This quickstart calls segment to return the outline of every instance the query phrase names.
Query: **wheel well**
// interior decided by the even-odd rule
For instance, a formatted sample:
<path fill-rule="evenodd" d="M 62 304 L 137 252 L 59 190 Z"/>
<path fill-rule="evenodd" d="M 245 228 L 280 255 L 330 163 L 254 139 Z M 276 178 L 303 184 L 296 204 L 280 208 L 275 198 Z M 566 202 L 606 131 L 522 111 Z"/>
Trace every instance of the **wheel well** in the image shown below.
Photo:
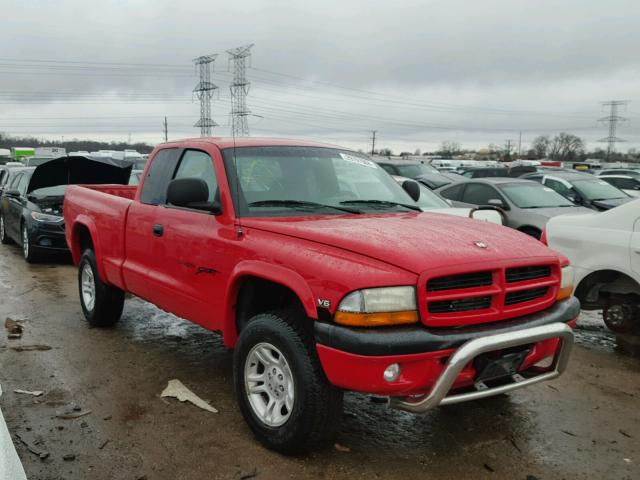
<path fill-rule="evenodd" d="M 236 311 L 236 324 L 237 330 L 239 333 L 252 317 L 260 313 L 286 308 L 294 308 L 306 317 L 305 310 L 298 296 L 289 288 L 281 284 L 257 277 L 247 277 L 243 282 L 238 292 Z"/>
<path fill-rule="evenodd" d="M 82 254 L 87 248 L 94 250 L 93 241 L 89 229 L 84 225 L 77 225 L 75 234 L 76 241 L 79 248 L 79 253 Z"/>
<path fill-rule="evenodd" d="M 640 296 L 640 286 L 636 280 L 629 276 L 621 272 L 613 270 L 600 270 L 589 274 L 580 282 L 575 291 L 575 295 L 580 301 L 584 309 L 594 309 L 601 308 L 606 301 L 613 296 L 620 295 L 631 295 Z"/>

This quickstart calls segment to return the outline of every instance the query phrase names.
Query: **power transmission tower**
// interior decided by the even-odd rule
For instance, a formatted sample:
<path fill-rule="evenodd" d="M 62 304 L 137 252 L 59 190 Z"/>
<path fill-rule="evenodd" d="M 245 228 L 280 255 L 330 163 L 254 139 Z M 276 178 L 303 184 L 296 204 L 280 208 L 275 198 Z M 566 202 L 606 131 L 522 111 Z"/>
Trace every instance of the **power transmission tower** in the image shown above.
<path fill-rule="evenodd" d="M 377 132 L 376 130 L 372 130 L 372 142 L 371 155 L 374 155 L 375 151 L 376 134 Z"/>
<path fill-rule="evenodd" d="M 232 64 L 233 78 L 233 82 L 230 86 L 230 90 L 232 102 L 231 115 L 231 132 L 233 137 L 249 136 L 249 127 L 247 118 L 250 113 L 246 105 L 246 95 L 248 94 L 250 83 L 246 78 L 246 60 L 251 55 L 250 50 L 254 44 L 249 44 L 243 46 L 228 50 L 230 64 Z"/>
<path fill-rule="evenodd" d="M 163 126 L 164 134 L 164 141 L 167 142 L 168 142 L 168 127 L 167 118 L 165 115 L 164 120 Z"/>
<path fill-rule="evenodd" d="M 212 54 L 195 58 L 193 61 L 199 74 L 199 82 L 194 89 L 193 92 L 200 102 L 200 119 L 194 124 L 194 128 L 199 126 L 201 137 L 211 136 L 211 128 L 219 125 L 211 119 L 211 99 L 215 91 L 218 87 L 211 82 L 211 74 L 214 62 L 218 54 Z"/>
<path fill-rule="evenodd" d="M 600 122 L 607 122 L 609 126 L 608 132 L 608 136 L 598 141 L 608 143 L 607 150 L 607 159 L 609 159 L 611 155 L 615 150 L 615 146 L 616 142 L 623 142 L 626 140 L 616 137 L 617 125 L 618 122 L 627 120 L 627 118 L 618 115 L 618 108 L 621 106 L 625 106 L 630 102 L 626 100 L 614 100 L 607 102 L 601 102 L 603 106 L 606 106 L 610 108 L 610 112 L 608 116 L 599 119 Z"/>

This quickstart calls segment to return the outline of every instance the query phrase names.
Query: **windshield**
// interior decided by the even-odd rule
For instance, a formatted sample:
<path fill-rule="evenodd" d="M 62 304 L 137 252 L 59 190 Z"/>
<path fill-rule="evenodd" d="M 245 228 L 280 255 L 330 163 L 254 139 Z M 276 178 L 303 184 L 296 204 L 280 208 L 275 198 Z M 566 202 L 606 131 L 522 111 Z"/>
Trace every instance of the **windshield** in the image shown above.
<path fill-rule="evenodd" d="M 552 189 L 536 183 L 515 183 L 511 184 L 499 185 L 500 190 L 508 197 L 510 201 L 520 208 L 535 208 L 558 207 L 567 207 L 574 206 L 573 203 Z"/>
<path fill-rule="evenodd" d="M 64 196 L 67 185 L 59 185 L 37 189 L 29 193 L 29 195 L 38 198 L 52 197 L 53 196 L 60 197 Z"/>
<path fill-rule="evenodd" d="M 575 189 L 577 190 L 585 197 L 589 200 L 605 200 L 623 198 L 628 197 L 625 193 L 603 180 L 588 179 L 584 180 L 576 180 L 572 182 Z"/>
<path fill-rule="evenodd" d="M 347 211 L 358 213 L 376 211 L 403 212 L 417 210 L 417 206 L 405 191 L 380 167 L 362 154 L 329 148 L 292 146 L 294 147 L 245 147 L 223 150 L 225 165 L 236 208 L 242 216 L 282 216 L 315 214 L 320 215 L 343 214 Z"/>
<path fill-rule="evenodd" d="M 394 164 L 397 170 L 399 175 L 410 178 L 415 178 L 418 176 L 426 174 L 439 173 L 437 169 L 428 165 L 422 164 Z"/>

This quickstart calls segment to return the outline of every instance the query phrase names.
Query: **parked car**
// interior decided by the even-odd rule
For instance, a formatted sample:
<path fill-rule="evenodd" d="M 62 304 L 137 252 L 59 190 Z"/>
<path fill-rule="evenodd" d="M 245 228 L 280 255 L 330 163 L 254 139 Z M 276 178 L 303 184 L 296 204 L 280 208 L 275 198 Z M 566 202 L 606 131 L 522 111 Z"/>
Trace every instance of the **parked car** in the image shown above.
<path fill-rule="evenodd" d="M 551 189 L 531 181 L 512 178 L 487 178 L 461 182 L 435 190 L 439 195 L 452 201 L 454 206 L 474 206 L 489 205 L 499 207 L 505 211 L 506 219 L 506 225 L 539 239 L 549 218 L 569 213 L 589 212 L 590 210 L 577 206 Z"/>
<path fill-rule="evenodd" d="M 550 220 L 545 233 L 545 241 L 551 248 L 568 256 L 575 270 L 575 295 L 580 301 L 583 309 L 590 310 L 603 309 L 603 318 L 607 326 L 615 332 L 640 334 L 640 199 L 626 204 L 606 212 L 575 216 L 570 215 Z"/>
<path fill-rule="evenodd" d="M 477 220 L 488 221 L 496 224 L 503 225 L 506 221 L 503 212 L 497 207 L 488 207 L 484 209 L 474 208 L 454 208 L 449 201 L 442 198 L 421 183 L 404 177 L 396 176 L 392 176 L 401 186 L 405 181 L 415 182 L 419 187 L 420 195 L 416 202 L 422 211 L 438 213 L 464 217 L 473 218 Z"/>
<path fill-rule="evenodd" d="M 464 179 L 465 178 L 456 173 L 446 172 L 438 172 L 440 173 L 423 174 L 416 177 L 414 179 L 422 184 L 432 190 Z"/>
<path fill-rule="evenodd" d="M 509 177 L 509 170 L 505 167 L 471 167 L 457 170 L 459 174 L 467 178 L 477 178 L 500 177 Z"/>
<path fill-rule="evenodd" d="M 603 180 L 621 190 L 631 197 L 640 197 L 640 176 L 618 175 L 602 175 L 597 177 Z"/>
<path fill-rule="evenodd" d="M 526 175 L 521 178 L 539 182 L 557 192 L 574 203 L 595 210 L 602 211 L 610 209 L 632 200 L 632 198 L 624 192 L 603 180 L 591 174 L 576 172 L 556 172 L 552 174 L 537 173 Z"/>
<path fill-rule="evenodd" d="M 22 246 L 23 256 L 28 263 L 36 262 L 46 253 L 58 254 L 68 252 L 65 236 L 65 226 L 63 216 L 63 201 L 65 190 L 69 184 L 76 183 L 90 184 L 95 183 L 126 183 L 130 172 L 130 167 L 125 167 L 81 157 L 60 157 L 36 167 L 15 168 L 12 172 L 11 182 L 4 191 L 0 200 L 0 241 L 4 244 L 15 242 Z"/>
<path fill-rule="evenodd" d="M 132 170 L 131 173 L 129 180 L 128 185 L 138 185 L 140 182 L 143 172 L 143 170 Z"/>
<path fill-rule="evenodd" d="M 390 174 L 401 176 L 413 179 L 421 175 L 428 174 L 437 174 L 439 173 L 437 169 L 428 164 L 402 160 L 385 160 L 383 161 L 377 161 L 378 165 Z"/>
<path fill-rule="evenodd" d="M 433 407 L 498 394 L 558 376 L 566 365 L 579 303 L 571 297 L 572 271 L 565 258 L 535 240 L 500 226 L 465 218 L 421 212 L 406 191 L 364 154 L 312 142 L 245 137 L 191 139 L 158 145 L 151 154 L 147 172 L 139 186 L 68 186 L 64 207 L 67 241 L 78 269 L 80 305 L 87 321 L 96 326 L 112 326 L 121 318 L 126 290 L 173 313 L 222 334 L 226 347 L 234 347 L 233 378 L 241 413 L 258 439 L 268 447 L 286 453 L 296 453 L 329 441 L 340 424 L 342 392 L 348 390 L 389 397 L 391 406 L 419 414 Z"/>
<path fill-rule="evenodd" d="M 611 169 L 606 169 L 598 170 L 596 173 L 597 176 L 612 175 L 624 175 L 629 176 L 640 177 L 640 168 L 635 169 L 629 168 L 628 169 L 622 168 L 615 168 Z"/>

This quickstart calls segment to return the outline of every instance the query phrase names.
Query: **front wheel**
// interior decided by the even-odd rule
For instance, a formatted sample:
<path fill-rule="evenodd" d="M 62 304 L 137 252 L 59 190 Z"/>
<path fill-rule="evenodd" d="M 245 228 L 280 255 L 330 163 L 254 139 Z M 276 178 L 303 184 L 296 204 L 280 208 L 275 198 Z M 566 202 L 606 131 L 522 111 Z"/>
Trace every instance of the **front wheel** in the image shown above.
<path fill-rule="evenodd" d="M 124 305 L 124 292 L 116 287 L 106 284 L 101 279 L 97 267 L 95 253 L 89 249 L 83 253 L 79 264 L 78 281 L 80 301 L 85 318 L 92 326 L 103 327 L 113 326 L 120 319 Z"/>
<path fill-rule="evenodd" d="M 33 244 L 27 228 L 26 223 L 22 223 L 21 230 L 23 257 L 27 263 L 33 263 L 37 262 L 39 258 L 37 254 L 34 250 Z"/>
<path fill-rule="evenodd" d="M 8 237 L 5 224 L 4 217 L 1 213 L 0 215 L 0 243 L 5 244 L 10 244 L 12 240 Z"/>
<path fill-rule="evenodd" d="M 605 303 L 603 310 L 603 319 L 608 328 L 615 333 L 630 333 L 638 321 L 639 313 L 637 306 L 630 301 L 620 298 L 612 298 Z"/>
<path fill-rule="evenodd" d="M 342 406 L 342 392 L 329 384 L 320 365 L 311 336 L 302 330 L 301 322 L 309 321 L 286 312 L 255 315 L 241 332 L 235 349 L 233 370 L 235 389 L 241 412 L 258 440 L 268 448 L 287 454 L 295 454 L 329 443 L 337 428 Z"/>

